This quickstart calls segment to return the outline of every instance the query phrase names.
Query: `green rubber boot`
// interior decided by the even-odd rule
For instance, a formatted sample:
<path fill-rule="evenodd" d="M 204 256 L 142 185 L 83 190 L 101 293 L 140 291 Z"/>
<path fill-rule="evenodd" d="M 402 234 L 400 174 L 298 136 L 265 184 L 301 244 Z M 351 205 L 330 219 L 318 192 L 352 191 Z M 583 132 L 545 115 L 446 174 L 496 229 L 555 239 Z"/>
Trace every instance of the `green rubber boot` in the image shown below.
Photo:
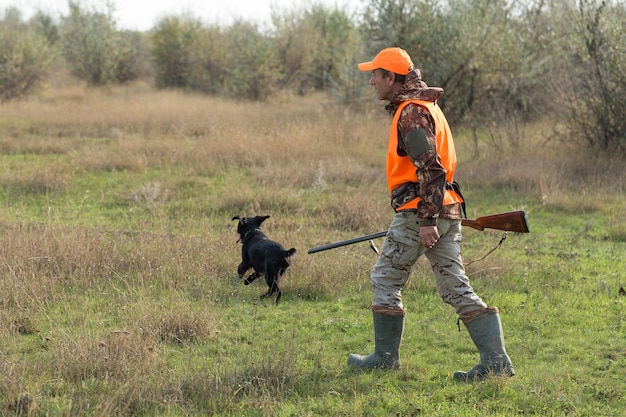
<path fill-rule="evenodd" d="M 406 309 L 372 306 L 375 340 L 375 351 L 369 355 L 365 356 L 356 354 L 350 354 L 348 358 L 348 365 L 360 370 L 368 370 L 376 368 L 391 369 L 398 369 L 400 366 L 399 349 L 403 331 Z"/>
<path fill-rule="evenodd" d="M 467 372 L 457 370 L 454 374 L 454 379 L 458 381 L 479 381 L 485 379 L 488 375 L 505 376 L 512 376 L 516 374 L 511 361 L 506 352 L 502 327 L 497 308 L 493 307 L 462 315 L 461 318 L 469 332 L 471 337 L 479 351 L 480 355 L 480 363 L 475 366 Z"/>

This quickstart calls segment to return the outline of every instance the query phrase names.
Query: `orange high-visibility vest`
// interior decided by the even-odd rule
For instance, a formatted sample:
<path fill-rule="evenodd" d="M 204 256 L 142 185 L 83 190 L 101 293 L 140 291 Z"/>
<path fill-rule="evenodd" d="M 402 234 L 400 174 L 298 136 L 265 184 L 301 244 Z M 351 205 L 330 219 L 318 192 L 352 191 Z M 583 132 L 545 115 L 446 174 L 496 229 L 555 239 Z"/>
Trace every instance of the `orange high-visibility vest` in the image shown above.
<path fill-rule="evenodd" d="M 390 131 L 386 164 L 388 188 L 390 195 L 393 190 L 407 182 L 418 183 L 417 169 L 409 157 L 398 155 L 398 122 L 403 108 L 410 103 L 414 103 L 424 107 L 428 110 L 434 119 L 437 150 L 442 165 L 446 172 L 446 182 L 452 182 L 456 168 L 456 153 L 450 129 L 441 109 L 436 103 L 419 100 L 412 100 L 401 103 L 395 113 Z M 464 202 L 462 198 L 455 192 L 446 188 L 445 191 L 443 205 L 447 205 Z M 419 197 L 396 209 L 398 211 L 418 208 Z"/>

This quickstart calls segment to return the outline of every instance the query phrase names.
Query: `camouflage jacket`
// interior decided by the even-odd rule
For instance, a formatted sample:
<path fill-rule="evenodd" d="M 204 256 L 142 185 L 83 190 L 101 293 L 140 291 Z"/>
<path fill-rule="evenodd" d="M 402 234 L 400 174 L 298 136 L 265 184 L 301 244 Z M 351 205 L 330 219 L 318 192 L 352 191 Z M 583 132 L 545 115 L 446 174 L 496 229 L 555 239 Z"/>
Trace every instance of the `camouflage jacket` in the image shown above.
<path fill-rule="evenodd" d="M 461 204 L 455 204 L 443 206 L 443 198 L 446 185 L 446 172 L 440 162 L 436 144 L 434 119 L 426 108 L 415 104 L 409 104 L 403 108 L 398 123 L 398 154 L 407 157 L 406 134 L 420 128 L 425 131 L 431 150 L 421 154 L 412 160 L 417 170 L 417 176 L 419 183 L 419 193 L 420 201 L 417 208 L 417 214 L 420 219 L 431 219 L 439 217 L 453 219 L 462 219 Z M 443 89 L 427 86 L 425 82 L 421 80 L 421 74 L 419 69 L 414 69 L 407 76 L 403 86 L 385 108 L 393 116 L 401 103 L 408 100 L 419 100 L 435 102 L 443 93 Z"/>

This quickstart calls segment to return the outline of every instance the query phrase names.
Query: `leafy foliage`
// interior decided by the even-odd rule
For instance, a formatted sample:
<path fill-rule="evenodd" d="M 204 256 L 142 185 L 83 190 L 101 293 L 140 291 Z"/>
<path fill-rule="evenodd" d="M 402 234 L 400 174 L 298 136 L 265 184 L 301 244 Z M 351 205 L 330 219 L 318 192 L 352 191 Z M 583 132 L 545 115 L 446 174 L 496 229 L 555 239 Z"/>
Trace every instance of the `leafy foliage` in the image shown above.
<path fill-rule="evenodd" d="M 8 10 L 0 24 L 0 99 L 4 101 L 25 96 L 35 91 L 39 85 L 43 82 L 52 66 L 56 53 L 55 49 L 46 38 L 40 35 L 22 23 L 18 12 L 14 9 L 13 11 Z"/>
<path fill-rule="evenodd" d="M 30 19 L 29 24 L 35 32 L 43 36 L 47 40 L 49 44 L 53 45 L 57 45 L 60 41 L 60 37 L 59 26 L 51 16 L 41 11 L 39 11 Z"/>
<path fill-rule="evenodd" d="M 257 100 L 265 100 L 276 88 L 281 72 L 281 66 L 270 38 L 260 33 L 257 25 L 239 20 L 225 31 L 224 40 L 229 48 L 226 54 L 226 77 L 224 81 L 224 89 L 227 96 Z"/>
<path fill-rule="evenodd" d="M 571 27 L 561 27 L 564 50 L 568 52 L 558 67 L 568 74 L 558 85 L 563 95 L 562 104 L 566 111 L 567 135 L 594 148 L 607 152 L 618 152 L 626 155 L 626 102 L 626 52 L 624 48 L 626 41 L 626 32 L 624 22 L 626 18 L 626 9 L 623 4 L 612 5 L 607 1 L 579 0 L 577 8 L 567 7 L 563 10 L 573 23 Z"/>
<path fill-rule="evenodd" d="M 120 55 L 121 37 L 115 27 L 115 23 L 110 15 L 102 12 L 92 12 L 86 11 L 77 3 L 69 1 L 70 13 L 64 20 L 61 40 L 63 54 L 73 73 L 80 78 L 85 80 L 94 85 L 103 85 L 113 83 L 117 77 L 118 62 Z"/>
<path fill-rule="evenodd" d="M 283 85 L 287 88 L 292 89 L 301 94 L 317 90 L 327 90 L 337 85 L 330 84 L 334 79 L 335 83 L 342 81 L 344 66 L 348 61 L 353 72 L 356 55 L 362 53 L 362 41 L 356 23 L 346 12 L 338 9 L 329 9 L 320 5 L 313 4 L 309 9 L 297 9 L 292 11 L 273 14 L 273 24 L 275 28 L 274 39 L 280 60 L 283 64 Z"/>
<path fill-rule="evenodd" d="M 141 33 L 132 31 L 123 31 L 119 33 L 120 37 L 119 52 L 116 69 L 116 80 L 119 82 L 126 82 L 146 77 L 150 75 L 152 71 L 150 64 L 149 51 L 145 35 Z"/>
<path fill-rule="evenodd" d="M 158 23 L 151 36 L 151 53 L 155 68 L 155 80 L 158 88 L 191 88 L 192 70 L 197 47 L 202 31 L 202 25 L 198 20 L 190 17 L 176 16 L 162 18 Z"/>

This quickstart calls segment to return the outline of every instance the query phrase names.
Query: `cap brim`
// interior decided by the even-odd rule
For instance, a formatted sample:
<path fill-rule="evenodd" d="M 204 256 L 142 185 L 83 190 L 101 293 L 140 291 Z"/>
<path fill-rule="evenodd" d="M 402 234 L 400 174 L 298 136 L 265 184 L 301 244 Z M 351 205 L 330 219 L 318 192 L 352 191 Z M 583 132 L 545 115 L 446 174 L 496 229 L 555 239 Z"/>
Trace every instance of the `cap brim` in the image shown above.
<path fill-rule="evenodd" d="M 358 64 L 358 69 L 361 71 L 372 71 L 378 68 L 373 62 L 374 61 L 369 61 L 371 62 L 366 62 Z"/>

